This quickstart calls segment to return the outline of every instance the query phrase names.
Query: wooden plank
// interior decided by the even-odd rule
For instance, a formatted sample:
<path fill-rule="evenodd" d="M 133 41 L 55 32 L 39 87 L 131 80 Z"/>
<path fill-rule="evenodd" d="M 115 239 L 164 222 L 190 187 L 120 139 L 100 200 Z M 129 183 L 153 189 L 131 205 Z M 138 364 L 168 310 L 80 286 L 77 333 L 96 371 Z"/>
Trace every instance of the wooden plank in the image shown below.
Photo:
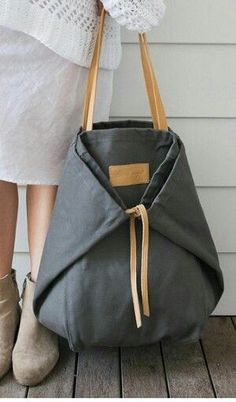
<path fill-rule="evenodd" d="M 75 393 L 75 398 L 120 398 L 120 380 L 119 357 L 118 349 L 114 348 L 93 348 L 91 349 L 86 349 L 79 352 Z"/>
<path fill-rule="evenodd" d="M 12 371 L 8 371 L 10 372 L 4 377 L 0 380 L 0 398 L 25 398 L 25 397 L 27 393 L 27 387 L 24 387 L 18 384 L 17 383 L 13 377 Z"/>
<path fill-rule="evenodd" d="M 162 45 L 150 44 L 150 50 L 154 67 L 157 74 L 161 92 L 168 117 L 211 117 L 236 118 L 236 82 L 235 78 L 236 62 L 236 47 L 232 45 L 225 46 L 221 45 Z M 113 97 L 111 111 L 111 116 L 150 116 L 148 103 L 145 95 L 144 80 L 142 76 L 141 65 L 138 44 L 124 44 L 123 49 L 123 57 L 120 66 L 115 75 Z"/>
<path fill-rule="evenodd" d="M 236 332 L 231 320 L 229 317 L 215 317 L 210 319 L 202 337 L 202 342 L 209 369 L 214 385 L 216 392 L 218 398 L 234 398 L 236 395 Z"/>
<path fill-rule="evenodd" d="M 127 398 L 165 398 L 168 396 L 166 387 L 165 376 L 160 348 L 160 344 L 154 346 L 137 348 L 121 348 L 121 361 L 122 383 L 122 397 Z"/>
<path fill-rule="evenodd" d="M 152 42 L 175 43 L 236 43 L 235 27 L 236 4 L 235 0 L 206 0 L 202 1 L 190 0 L 164 0 L 167 7 L 166 14 L 159 27 L 154 29 L 148 33 L 148 40 Z M 123 42 L 132 42 L 137 41 L 137 34 L 124 28 L 122 31 L 122 38 Z"/>
<path fill-rule="evenodd" d="M 70 351 L 66 341 L 60 338 L 60 358 L 58 363 L 56 367 L 44 381 L 39 385 L 35 387 L 29 388 L 28 397 L 31 398 L 71 398 L 73 395 L 74 378 L 75 368 L 75 364 L 76 354 Z"/>
<path fill-rule="evenodd" d="M 199 342 L 191 344 L 184 345 L 167 342 L 163 342 L 163 353 L 170 396 L 172 398 L 205 398 L 214 397 L 214 391 L 213 391 L 201 347 Z"/>
<path fill-rule="evenodd" d="M 236 331 L 236 316 L 233 316 L 232 318 L 231 316 L 233 324 Z"/>

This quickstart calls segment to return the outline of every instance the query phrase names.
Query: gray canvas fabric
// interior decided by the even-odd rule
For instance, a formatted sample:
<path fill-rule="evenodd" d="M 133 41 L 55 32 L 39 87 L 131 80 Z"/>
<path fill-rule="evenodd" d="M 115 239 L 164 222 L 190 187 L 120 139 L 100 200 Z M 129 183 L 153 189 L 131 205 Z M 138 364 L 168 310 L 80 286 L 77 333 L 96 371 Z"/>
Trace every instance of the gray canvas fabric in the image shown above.
<path fill-rule="evenodd" d="M 197 195 L 183 145 L 180 139 L 170 128 L 168 132 L 152 129 L 152 123 L 128 120 L 117 122 L 103 122 L 94 124 L 93 131 L 79 133 L 71 144 L 63 172 L 43 253 L 34 302 L 34 311 L 40 322 L 51 330 L 68 339 L 71 349 L 75 351 L 84 346 L 135 346 L 155 343 L 162 339 L 169 339 L 182 342 L 198 341 L 209 315 L 213 311 L 223 292 L 223 279 L 214 244 Z M 130 285 L 130 254 L 129 217 L 124 210 L 142 203 L 148 212 L 150 230 L 148 279 L 151 317 L 142 316 L 142 328 L 136 328 Z M 112 188 L 108 176 L 108 166 L 144 162 L 150 163 L 150 183 Z M 136 225 L 138 257 L 138 290 L 140 286 L 141 235 L 142 229 L 141 222 L 137 220 Z"/>

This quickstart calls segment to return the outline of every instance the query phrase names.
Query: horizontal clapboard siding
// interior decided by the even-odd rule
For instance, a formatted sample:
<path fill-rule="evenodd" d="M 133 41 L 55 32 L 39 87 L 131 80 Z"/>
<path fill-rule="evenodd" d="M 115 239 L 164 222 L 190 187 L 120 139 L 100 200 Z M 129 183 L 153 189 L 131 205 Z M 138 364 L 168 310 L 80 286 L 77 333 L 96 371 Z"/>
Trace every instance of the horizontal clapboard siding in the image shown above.
<path fill-rule="evenodd" d="M 236 118 L 236 81 L 235 77 L 236 65 L 236 46 L 232 45 L 227 46 L 223 45 L 180 45 L 150 44 L 150 50 L 152 55 L 152 59 L 158 73 L 160 88 L 168 117 L 187 117 Z M 115 76 L 114 97 L 111 112 L 112 116 L 149 116 L 149 110 L 144 88 L 144 82 L 142 75 L 138 44 L 123 44 L 123 58 L 120 67 Z"/>

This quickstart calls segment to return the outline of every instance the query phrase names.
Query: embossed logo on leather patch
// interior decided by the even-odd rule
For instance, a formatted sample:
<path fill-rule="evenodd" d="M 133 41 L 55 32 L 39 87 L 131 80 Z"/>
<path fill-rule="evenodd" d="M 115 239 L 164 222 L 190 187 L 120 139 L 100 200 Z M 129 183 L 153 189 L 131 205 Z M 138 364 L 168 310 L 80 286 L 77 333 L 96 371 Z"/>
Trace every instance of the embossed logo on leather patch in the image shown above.
<path fill-rule="evenodd" d="M 134 164 L 118 165 L 113 165 L 109 166 L 109 177 L 110 181 L 113 186 L 126 186 L 140 184 L 144 184 L 149 183 L 149 163 L 138 163 Z"/>

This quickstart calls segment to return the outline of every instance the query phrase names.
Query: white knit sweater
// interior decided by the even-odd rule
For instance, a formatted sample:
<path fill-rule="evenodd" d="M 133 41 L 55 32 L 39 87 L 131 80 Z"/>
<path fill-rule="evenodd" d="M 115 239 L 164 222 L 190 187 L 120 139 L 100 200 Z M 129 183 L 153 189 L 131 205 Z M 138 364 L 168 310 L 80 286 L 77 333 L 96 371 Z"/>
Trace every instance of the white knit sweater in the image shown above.
<path fill-rule="evenodd" d="M 0 0 L 0 24 L 9 28 L 21 31 L 33 36 L 55 52 L 73 62 L 86 67 L 90 65 L 99 19 L 97 15 L 97 0 Z M 116 69 L 120 63 L 121 55 L 120 25 L 125 25 L 128 29 L 142 32 L 147 31 L 154 26 L 157 26 L 165 11 L 165 6 L 162 0 L 102 0 L 105 8 L 111 15 L 106 17 L 104 40 L 104 44 L 102 50 L 100 67 L 111 69 Z"/>

